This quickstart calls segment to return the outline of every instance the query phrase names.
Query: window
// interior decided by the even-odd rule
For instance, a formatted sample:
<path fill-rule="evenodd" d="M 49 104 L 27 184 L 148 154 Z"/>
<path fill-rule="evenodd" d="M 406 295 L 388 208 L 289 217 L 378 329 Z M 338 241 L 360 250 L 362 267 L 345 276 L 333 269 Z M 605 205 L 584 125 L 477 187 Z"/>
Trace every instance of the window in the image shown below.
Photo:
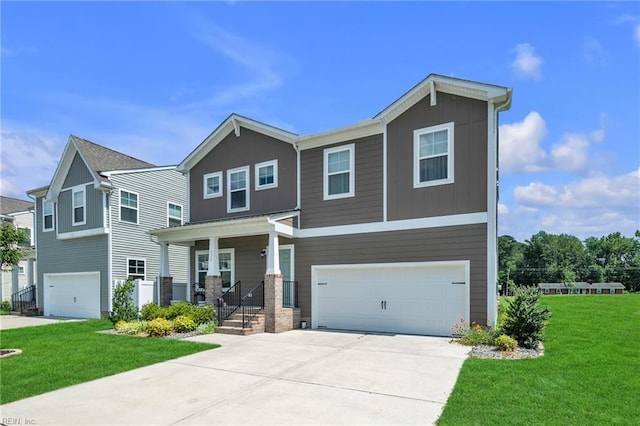
<path fill-rule="evenodd" d="M 203 198 L 213 198 L 222 196 L 222 172 L 216 172 L 203 175 Z"/>
<path fill-rule="evenodd" d="M 355 174 L 354 144 L 350 145 L 324 149 L 324 200 L 350 197 L 354 196 Z"/>
<path fill-rule="evenodd" d="M 271 161 L 260 163 L 255 165 L 255 189 L 258 190 L 274 188 L 278 187 L 278 164 L 277 159 Z"/>
<path fill-rule="evenodd" d="M 143 259 L 128 259 L 127 276 L 133 279 L 138 279 L 145 280 L 145 271 L 146 261 Z"/>
<path fill-rule="evenodd" d="M 446 124 L 420 129 L 414 131 L 414 188 L 444 184 L 453 183 L 454 171 L 453 153 L 454 135 L 454 122 Z"/>
<path fill-rule="evenodd" d="M 233 284 L 234 276 L 234 249 L 220 249 L 218 253 L 219 268 L 222 278 L 222 286 L 225 291 Z M 196 251 L 196 264 L 195 266 L 198 282 L 202 288 L 204 288 L 208 267 L 208 251 Z"/>
<path fill-rule="evenodd" d="M 178 204 L 168 203 L 168 227 L 173 227 L 182 225 L 182 206 Z"/>
<path fill-rule="evenodd" d="M 133 223 L 138 223 L 138 194 L 121 190 L 120 193 L 120 220 L 123 221 Z"/>
<path fill-rule="evenodd" d="M 249 195 L 247 187 L 247 183 L 249 175 L 249 167 L 245 165 L 245 167 L 234 169 L 227 171 L 227 190 L 228 188 L 227 210 L 229 213 L 249 210 Z"/>
<path fill-rule="evenodd" d="M 72 189 L 72 225 L 80 225 L 85 224 L 85 186 Z"/>
<path fill-rule="evenodd" d="M 53 202 L 47 201 L 43 199 L 42 201 L 43 207 L 43 231 L 49 231 L 54 229 L 54 207 Z"/>
<path fill-rule="evenodd" d="M 26 274 L 25 273 L 25 269 L 24 266 L 20 265 L 18 267 L 18 273 L 22 275 Z"/>

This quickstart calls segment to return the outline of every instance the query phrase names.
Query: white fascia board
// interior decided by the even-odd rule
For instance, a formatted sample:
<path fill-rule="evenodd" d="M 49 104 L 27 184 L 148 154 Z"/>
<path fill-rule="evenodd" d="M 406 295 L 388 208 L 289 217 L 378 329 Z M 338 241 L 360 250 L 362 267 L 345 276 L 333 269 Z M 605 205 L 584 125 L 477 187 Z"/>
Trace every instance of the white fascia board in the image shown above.
<path fill-rule="evenodd" d="M 298 147 L 302 150 L 310 149 L 332 144 L 345 142 L 356 139 L 383 133 L 384 127 L 382 123 L 378 120 L 367 119 L 355 125 L 345 127 L 313 135 L 305 135 L 298 138 Z"/>
<path fill-rule="evenodd" d="M 71 137 L 69 137 L 61 158 L 57 166 L 46 194 L 45 199 L 48 201 L 55 201 L 57 198 L 64 183 L 65 178 L 70 168 L 75 153 L 78 152 L 77 148 Z"/>
<path fill-rule="evenodd" d="M 377 222 L 349 225 L 342 225 L 318 228 L 298 229 L 294 229 L 294 237 L 299 238 L 307 238 L 357 234 L 408 230 L 455 226 L 487 223 L 488 219 L 487 211 L 474 213 L 452 215 L 413 219 L 386 221 L 388 222 Z"/>
<path fill-rule="evenodd" d="M 89 229 L 81 231 L 77 231 L 64 233 L 60 233 L 57 235 L 57 239 L 62 240 L 74 239 L 87 237 L 101 235 L 105 235 L 109 234 L 109 228 L 97 228 Z"/>
<path fill-rule="evenodd" d="M 49 188 L 48 184 L 47 186 L 44 186 L 37 188 L 32 189 L 27 191 L 26 194 L 30 196 L 37 197 L 41 197 L 46 195 Z"/>
<path fill-rule="evenodd" d="M 134 169 L 118 170 L 101 172 L 102 176 L 109 177 L 113 175 L 127 174 L 158 171 L 169 170 L 176 170 L 177 166 L 173 165 L 168 166 L 161 166 L 148 168 Z"/>

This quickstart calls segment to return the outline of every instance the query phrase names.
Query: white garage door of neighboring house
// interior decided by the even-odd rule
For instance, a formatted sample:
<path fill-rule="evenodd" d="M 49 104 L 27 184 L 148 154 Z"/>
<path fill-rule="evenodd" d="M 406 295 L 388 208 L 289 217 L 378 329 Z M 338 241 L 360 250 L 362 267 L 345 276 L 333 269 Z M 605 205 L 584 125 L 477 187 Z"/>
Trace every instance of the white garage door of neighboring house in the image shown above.
<path fill-rule="evenodd" d="M 49 274 L 44 274 L 44 314 L 47 316 L 57 316 L 79 318 L 100 318 L 101 314 L 100 305 L 100 272 L 83 272 L 81 273 Z"/>
<path fill-rule="evenodd" d="M 469 321 L 469 261 L 455 261 L 450 262 L 430 262 L 379 264 L 312 266 L 312 322 L 314 327 L 351 330 L 448 336 L 452 334 L 454 325 L 462 320 Z"/>

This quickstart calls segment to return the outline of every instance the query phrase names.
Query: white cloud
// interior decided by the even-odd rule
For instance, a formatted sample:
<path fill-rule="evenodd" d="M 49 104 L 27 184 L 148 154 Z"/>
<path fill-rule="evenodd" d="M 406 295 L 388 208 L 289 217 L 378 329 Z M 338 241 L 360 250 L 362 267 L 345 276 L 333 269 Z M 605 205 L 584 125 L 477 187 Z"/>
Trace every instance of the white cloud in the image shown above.
<path fill-rule="evenodd" d="M 511 124 L 504 124 L 500 126 L 500 166 L 501 170 L 507 173 L 525 173 L 538 172 L 544 169 L 543 164 L 547 155 L 541 147 L 542 142 L 547 133 L 545 121 L 536 111 L 531 111 L 522 122 L 518 122 Z"/>
<path fill-rule="evenodd" d="M 498 214 L 502 215 L 506 215 L 509 213 L 509 209 L 506 205 L 502 203 L 498 203 L 498 208 L 497 206 Z"/>
<path fill-rule="evenodd" d="M 587 151 L 589 147 L 589 141 L 583 136 L 575 134 L 566 134 L 563 138 L 562 142 L 552 146 L 551 153 L 551 157 L 554 167 L 559 170 L 574 172 L 581 171 L 586 168 L 588 161 Z"/>
<path fill-rule="evenodd" d="M 530 77 L 536 79 L 541 79 L 541 69 L 543 61 L 541 57 L 536 55 L 534 46 L 527 43 L 517 44 L 515 48 L 516 56 L 511 65 L 521 77 Z"/>

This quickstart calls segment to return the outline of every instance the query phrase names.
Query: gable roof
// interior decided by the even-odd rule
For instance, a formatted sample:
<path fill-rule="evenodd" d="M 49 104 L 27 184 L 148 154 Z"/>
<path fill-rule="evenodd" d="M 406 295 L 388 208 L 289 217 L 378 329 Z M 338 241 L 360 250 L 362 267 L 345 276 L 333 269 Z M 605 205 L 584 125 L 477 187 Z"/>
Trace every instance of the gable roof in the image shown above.
<path fill-rule="evenodd" d="M 15 213 L 27 212 L 34 207 L 34 203 L 32 201 L 28 201 L 4 196 L 0 196 L 0 214 L 5 215 L 9 215 Z"/>
<path fill-rule="evenodd" d="M 538 283 L 538 288 L 543 289 L 565 289 L 567 288 L 565 284 L 563 283 Z"/>
<path fill-rule="evenodd" d="M 233 113 L 226 119 L 177 166 L 177 170 L 183 172 L 188 170 L 196 164 L 228 135 L 233 130 L 236 136 L 240 136 L 241 128 L 243 127 L 254 131 L 294 145 L 298 135 L 258 121 Z"/>
<path fill-rule="evenodd" d="M 105 172 L 117 170 L 132 170 L 146 168 L 154 168 L 155 165 L 138 159 L 92 142 L 74 135 L 70 135 L 62 156 L 53 177 L 47 193 L 47 200 L 56 199 L 61 189 L 67 174 L 70 168 L 76 153 L 79 155 L 92 175 L 94 182 L 94 187 L 111 187 L 108 177 L 102 174 Z"/>
<path fill-rule="evenodd" d="M 618 282 L 609 282 L 607 283 L 593 283 L 592 282 L 591 287 L 596 289 L 600 288 L 601 289 L 624 289 L 625 287 L 622 283 Z"/>

